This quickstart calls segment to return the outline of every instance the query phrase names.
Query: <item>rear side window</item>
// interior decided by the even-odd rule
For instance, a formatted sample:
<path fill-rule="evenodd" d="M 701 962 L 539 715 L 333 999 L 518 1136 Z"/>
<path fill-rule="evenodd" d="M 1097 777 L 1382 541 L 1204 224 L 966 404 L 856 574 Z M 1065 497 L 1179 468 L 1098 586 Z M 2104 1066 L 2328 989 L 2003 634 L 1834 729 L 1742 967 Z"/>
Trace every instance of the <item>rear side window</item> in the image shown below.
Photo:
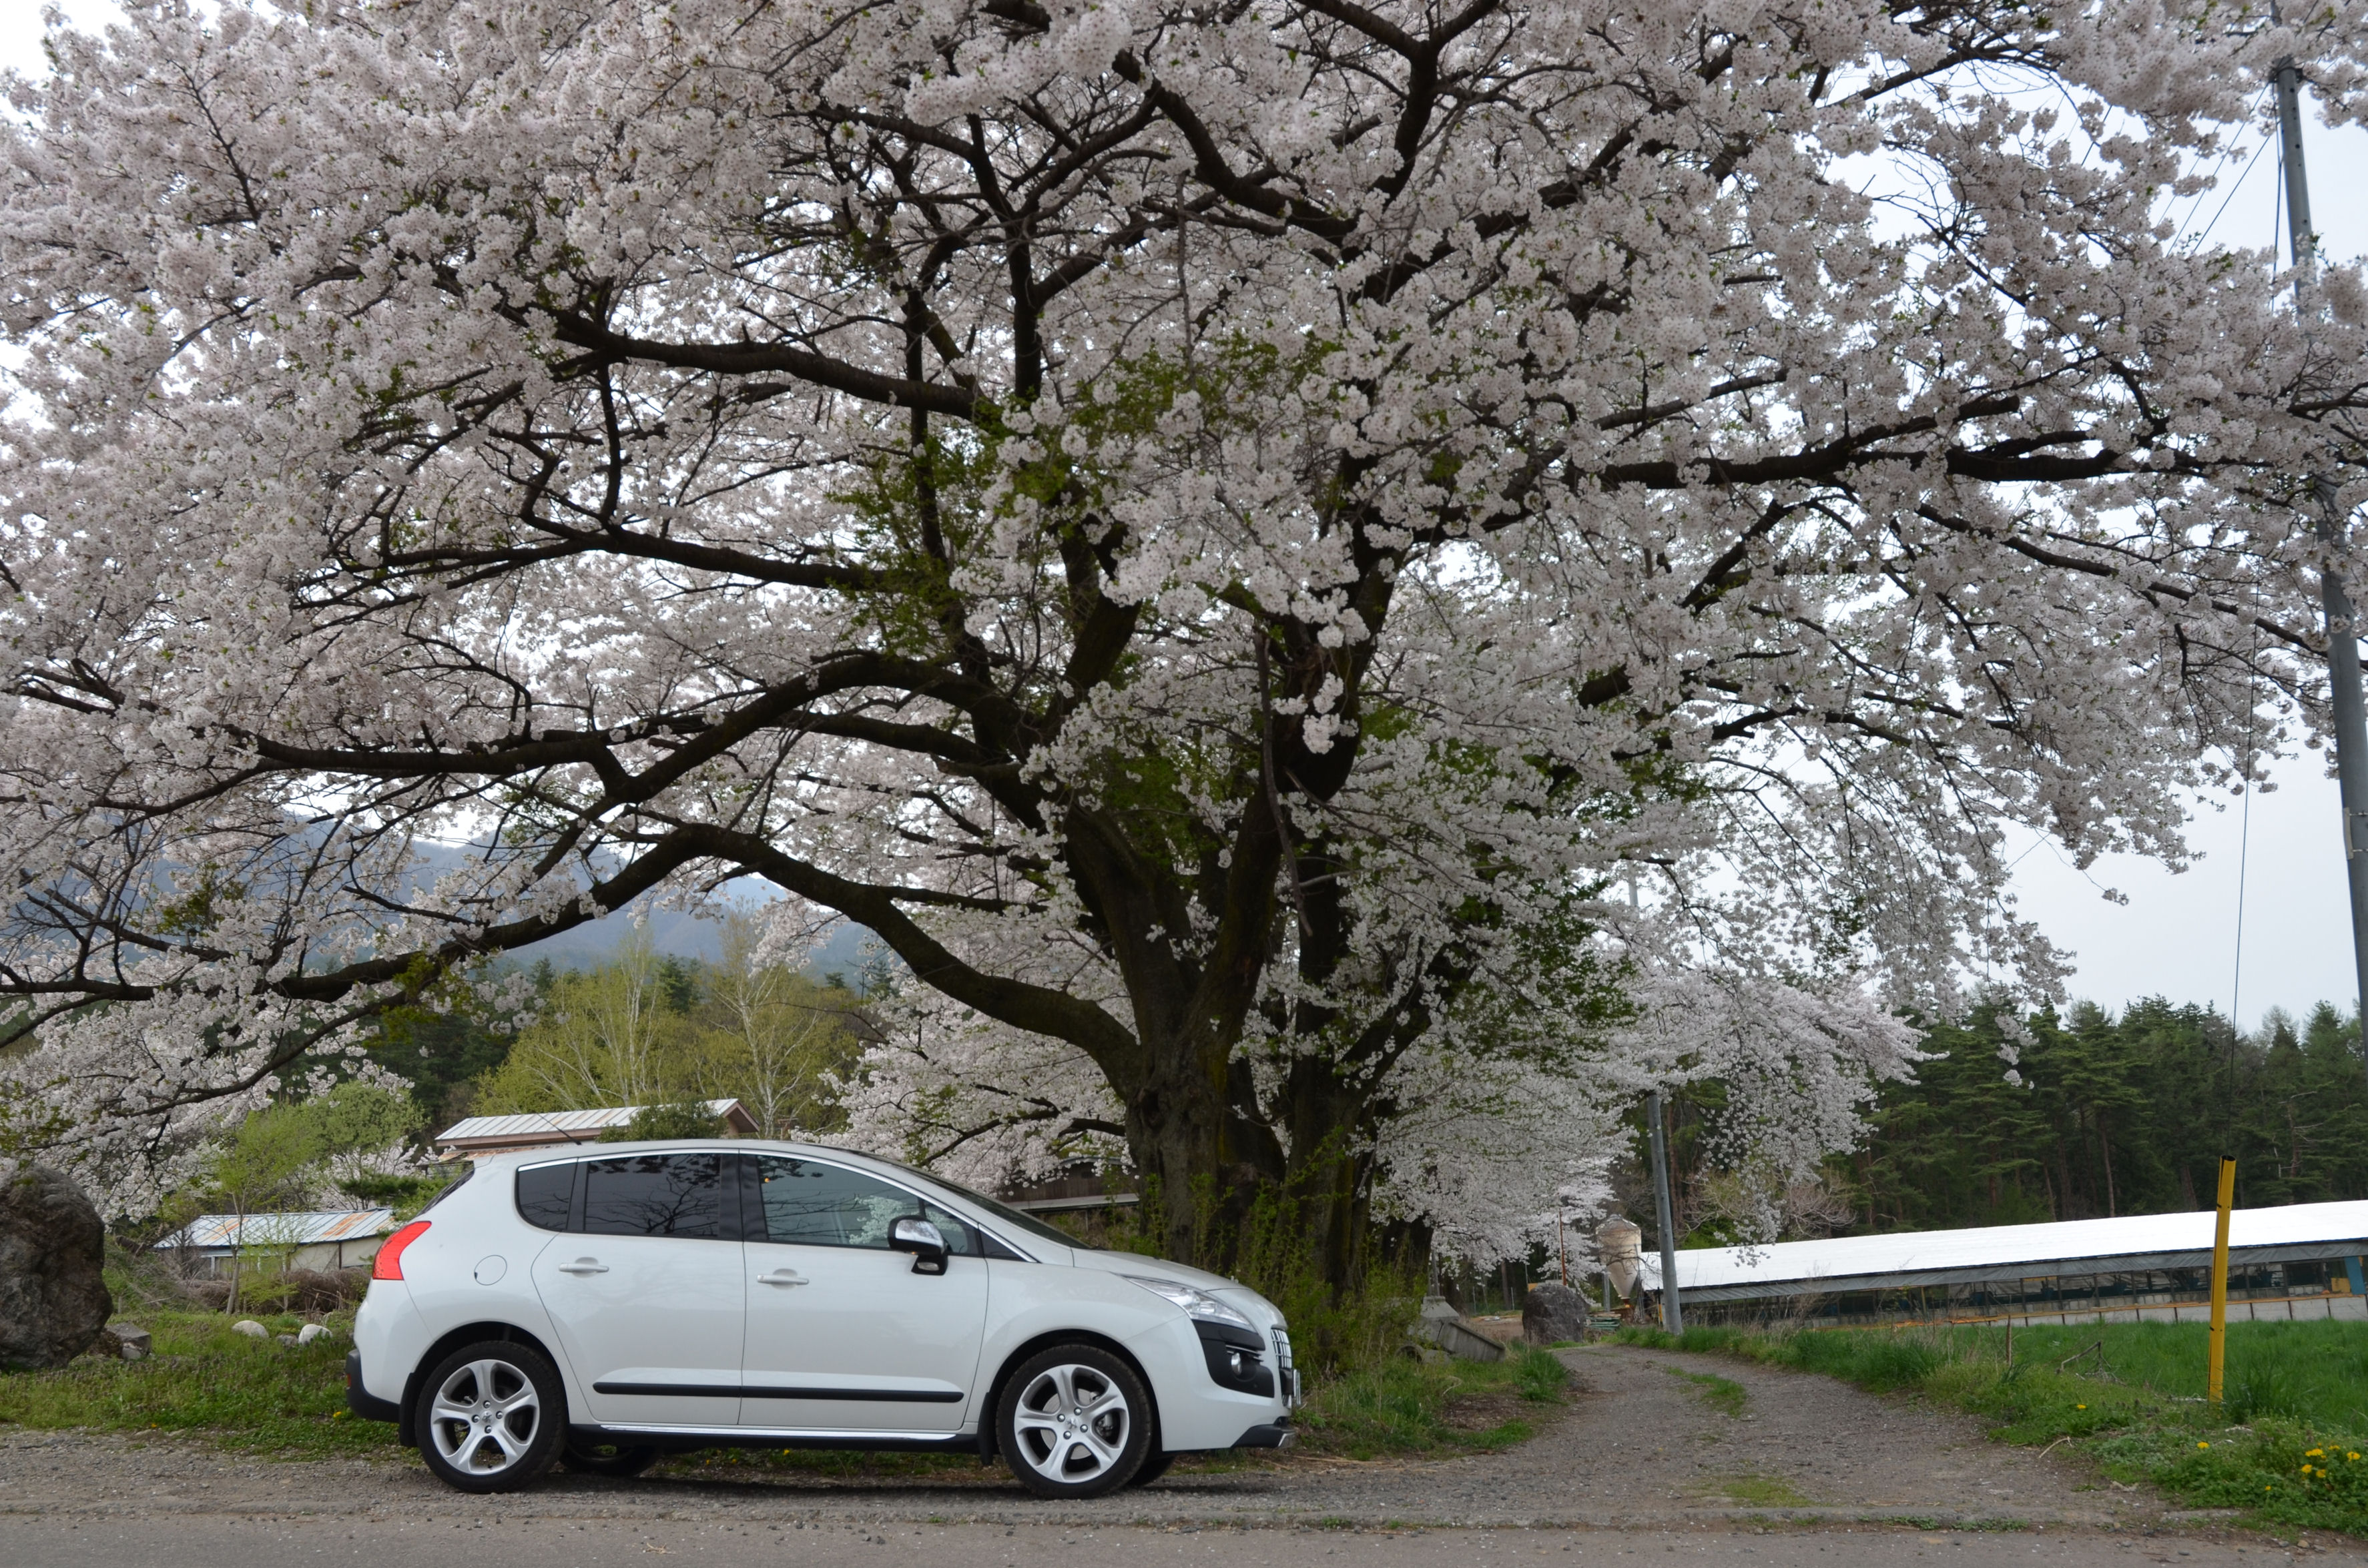
<path fill-rule="evenodd" d="M 520 1217 L 531 1225 L 547 1230 L 563 1232 L 567 1229 L 577 1163 L 572 1161 L 523 1167 L 516 1176 L 516 1205 Z"/>
<path fill-rule="evenodd" d="M 954 1255 L 975 1256 L 979 1250 L 970 1228 L 954 1215 L 896 1187 L 843 1167 L 805 1159 L 762 1155 L 757 1161 L 767 1240 L 779 1244 L 887 1249 L 892 1223 L 897 1217 L 922 1217 L 936 1224 Z"/>
<path fill-rule="evenodd" d="M 714 1153 L 631 1155 L 581 1162 L 585 1185 L 581 1230 L 586 1233 L 713 1238 L 723 1235 L 721 1157 Z"/>

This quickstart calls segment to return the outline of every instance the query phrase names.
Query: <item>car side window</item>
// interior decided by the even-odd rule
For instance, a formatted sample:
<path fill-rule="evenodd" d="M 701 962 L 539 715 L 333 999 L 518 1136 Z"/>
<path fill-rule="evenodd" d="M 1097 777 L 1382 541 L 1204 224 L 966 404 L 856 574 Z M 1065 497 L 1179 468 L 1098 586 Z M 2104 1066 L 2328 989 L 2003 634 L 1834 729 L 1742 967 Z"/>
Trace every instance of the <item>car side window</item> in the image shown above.
<path fill-rule="evenodd" d="M 715 1239 L 723 1235 L 723 1160 L 714 1153 L 638 1154 L 584 1161 L 583 1233 Z"/>
<path fill-rule="evenodd" d="M 954 1215 L 891 1184 L 841 1166 L 794 1157 L 758 1155 L 756 1162 L 768 1240 L 780 1244 L 888 1249 L 892 1221 L 900 1217 L 923 1217 L 936 1225 L 955 1256 L 977 1256 L 980 1247 L 970 1227 Z"/>
<path fill-rule="evenodd" d="M 521 1218 L 537 1228 L 561 1232 L 567 1231 L 577 1163 L 568 1161 L 522 1167 L 516 1176 L 516 1207 Z"/>

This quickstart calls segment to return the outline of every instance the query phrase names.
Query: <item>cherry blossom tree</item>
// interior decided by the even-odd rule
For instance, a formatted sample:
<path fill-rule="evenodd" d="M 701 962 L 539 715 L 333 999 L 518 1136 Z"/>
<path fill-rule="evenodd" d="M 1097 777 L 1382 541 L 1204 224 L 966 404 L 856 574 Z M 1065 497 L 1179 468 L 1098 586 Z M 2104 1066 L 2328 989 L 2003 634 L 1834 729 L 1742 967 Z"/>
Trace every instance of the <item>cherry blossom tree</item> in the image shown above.
<path fill-rule="evenodd" d="M 1121 1142 L 1144 1176 L 1224 1210 L 1278 1184 L 1306 1200 L 1323 1267 L 1346 1278 L 1379 1190 L 1418 1207 L 1486 1180 L 1430 1156 L 1524 1095 L 1588 1150 L 1592 1104 L 1713 1060 L 1668 998 L 1716 993 L 1770 1097 L 1738 1124 L 1846 1138 L 1867 1076 L 1905 1070 L 1905 1037 L 1869 1010 L 1945 996 L 1968 971 L 2045 989 L 2055 958 L 2002 899 L 2001 835 L 2023 824 L 2083 858 L 2123 848 L 2179 859 L 2183 798 L 2317 722 L 2323 677 L 2306 475 L 2361 503 L 2363 298 L 2358 271 L 2329 267 L 2299 309 L 2260 256 L 2193 245 L 2165 219 L 2289 54 L 2339 118 L 2362 109 L 2359 0 L 2276 24 L 2262 6 L 1830 0 L 1631 7 L 1583 0 L 340 0 L 288 8 L 144 6 L 101 39 L 59 30 L 0 153 L 0 290 L 15 363 L 0 523 L 11 693 L 0 738 L 0 854 L 18 880 L 0 946 L 24 1083 L 109 1151 L 350 1044 L 357 1024 L 478 961 L 628 903 L 752 876 L 871 927 L 979 1051 L 928 1092 L 1051 1088 L 1014 1126 Z M 470 846 L 459 870 L 421 871 L 427 839 Z"/>

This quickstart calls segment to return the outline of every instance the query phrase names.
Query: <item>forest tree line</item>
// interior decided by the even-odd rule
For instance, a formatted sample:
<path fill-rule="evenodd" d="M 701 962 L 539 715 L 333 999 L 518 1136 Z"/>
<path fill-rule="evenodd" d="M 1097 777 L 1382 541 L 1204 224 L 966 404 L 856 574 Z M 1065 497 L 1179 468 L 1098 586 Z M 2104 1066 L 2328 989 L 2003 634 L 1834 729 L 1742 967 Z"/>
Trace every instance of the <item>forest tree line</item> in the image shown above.
<path fill-rule="evenodd" d="M 2249 1034 L 2210 1007 L 2146 998 L 2115 1015 L 2087 1002 L 2016 1019 L 2001 1009 L 1976 1007 L 1963 1020 L 1930 1026 L 1914 1081 L 1884 1085 L 1861 1147 L 1828 1163 L 1822 1180 L 1784 1205 L 1787 1237 L 2021 1223 L 2198 1210 L 2211 1206 L 2220 1156 L 2237 1158 L 2236 1205 L 2244 1208 L 2368 1198 L 2368 1070 L 2363 1070 L 2356 1019 L 2322 1002 L 2301 1018 L 2273 1008 Z M 1717 1111 L 1714 1090 L 1681 1101 L 1676 1113 L 1689 1244 L 1717 1244 L 1734 1230 L 1720 1176 L 1690 1159 Z M 1649 1214 L 1649 1189 L 1640 1165 L 1618 1183 L 1632 1212 Z"/>

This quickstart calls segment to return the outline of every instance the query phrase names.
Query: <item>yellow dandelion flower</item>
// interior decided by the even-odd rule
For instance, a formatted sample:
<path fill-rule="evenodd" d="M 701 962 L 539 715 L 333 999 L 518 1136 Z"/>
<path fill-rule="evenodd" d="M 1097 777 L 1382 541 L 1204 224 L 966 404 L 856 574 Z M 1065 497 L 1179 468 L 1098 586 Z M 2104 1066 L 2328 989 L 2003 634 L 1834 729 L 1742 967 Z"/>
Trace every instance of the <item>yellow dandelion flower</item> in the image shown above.
<path fill-rule="evenodd" d="M 2307 1457 L 2324 1457 L 2324 1450 L 2317 1447 L 2305 1450 Z"/>
<path fill-rule="evenodd" d="M 2084 1403 L 2078 1403 L 2075 1410 L 2085 1410 L 2089 1407 Z"/>
<path fill-rule="evenodd" d="M 2360 1460 L 2362 1456 L 2360 1452 L 2356 1451 L 2348 1451 L 2346 1455 L 2347 1461 L 2356 1461 Z"/>
<path fill-rule="evenodd" d="M 2206 1441 L 2203 1441 L 2199 1440 L 2196 1445 L 2199 1449 L 2209 1449 L 2210 1444 Z"/>

